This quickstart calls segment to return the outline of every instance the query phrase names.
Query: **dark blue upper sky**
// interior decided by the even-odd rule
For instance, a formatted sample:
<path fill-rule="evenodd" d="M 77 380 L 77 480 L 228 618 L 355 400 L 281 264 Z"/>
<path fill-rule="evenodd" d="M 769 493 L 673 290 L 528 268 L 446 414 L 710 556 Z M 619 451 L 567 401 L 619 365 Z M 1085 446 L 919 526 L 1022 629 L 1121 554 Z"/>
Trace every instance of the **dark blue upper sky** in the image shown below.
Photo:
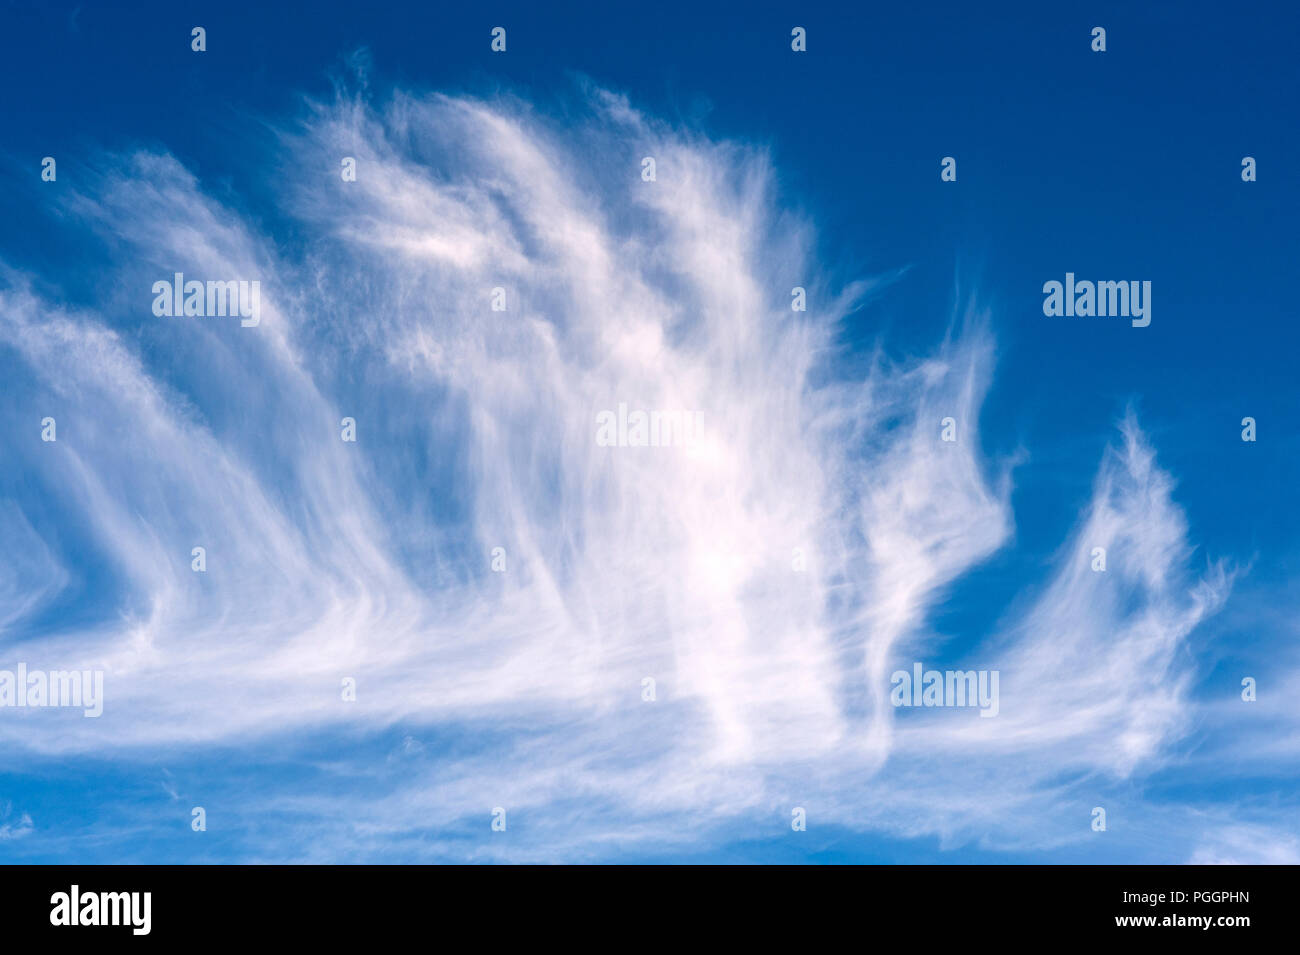
<path fill-rule="evenodd" d="M 1026 386 L 995 389 L 985 413 L 985 441 L 999 452 L 1053 431 L 1100 436 L 1130 399 L 1169 447 L 1222 492 L 1245 478 L 1221 436 L 1234 437 L 1241 416 L 1254 415 L 1270 439 L 1292 434 L 1300 406 L 1292 383 L 1297 335 L 1290 313 L 1297 240 L 1295 29 L 1300 21 L 1292 4 L 744 4 L 726 12 L 704 5 L 438 5 L 209 4 L 8 4 L 1 43 L 10 81 L 0 89 L 7 157 L 31 170 L 45 154 L 68 158 L 99 148 L 163 145 L 209 183 L 227 183 L 235 202 L 259 213 L 258 177 L 248 173 L 270 146 L 254 118 L 295 112 L 303 94 L 323 94 L 349 53 L 365 47 L 374 61 L 376 83 L 480 94 L 514 90 L 541 101 L 565 95 L 580 76 L 625 92 L 646 112 L 771 147 L 786 201 L 808 211 L 819 228 L 821 260 L 849 277 L 909 266 L 905 294 L 890 298 L 850 333 L 872 341 L 882 330 L 900 355 L 921 350 L 947 324 L 956 294 L 971 293 L 997 311 L 1002 375 Z M 1042 283 L 1070 271 L 1095 279 L 1151 279 L 1155 321 L 1140 333 L 1119 323 L 1050 321 L 1041 315 Z M 60 233 L 41 209 L 35 180 L 10 184 L 0 240 L 12 262 L 57 258 Z M 1252 479 L 1275 474 L 1274 492 L 1294 485 L 1300 473 L 1280 441 L 1264 440 L 1250 450 Z M 1237 509 L 1254 496 L 1243 487 L 1202 519 L 1257 526 L 1259 511 Z M 1300 525 L 1290 509 L 1273 513 L 1257 532 L 1295 537 Z M 209 31 L 206 56 L 191 54 L 186 37 L 196 23 Z M 808 29 L 808 54 L 790 55 L 790 25 Z M 508 55 L 489 52 L 489 29 L 508 27 Z M 1247 154 L 1259 160 L 1258 182 L 1242 183 L 1239 162 Z M 939 181 L 942 156 L 958 159 L 958 182 Z M 1108 30 L 1105 54 L 1090 50 L 1090 29 Z M 1209 524 L 1202 540 L 1227 531 Z"/>

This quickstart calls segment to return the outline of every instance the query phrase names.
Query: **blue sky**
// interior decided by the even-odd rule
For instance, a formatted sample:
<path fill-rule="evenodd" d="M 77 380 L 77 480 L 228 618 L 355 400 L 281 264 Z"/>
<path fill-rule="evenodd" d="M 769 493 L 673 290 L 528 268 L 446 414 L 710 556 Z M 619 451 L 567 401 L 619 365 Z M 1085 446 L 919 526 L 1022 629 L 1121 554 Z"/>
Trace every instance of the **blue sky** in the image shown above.
<path fill-rule="evenodd" d="M 1297 248 L 1295 11 L 1287 5 L 1105 4 L 856 7 L 760 4 L 742 14 L 696 5 L 489 8 L 128 4 L 113 6 L 8 3 L 0 45 L 15 81 L 0 88 L 0 422 L 0 667 L 104 669 L 105 713 L 0 708 L 0 859 L 57 862 L 394 861 L 1178 862 L 1300 860 L 1296 485 L 1300 478 L 1292 283 Z M 1000 715 L 890 706 L 890 673 L 913 665 L 1000 671 Z M 155 316 L 151 286 L 179 271 L 199 280 L 259 280 L 262 320 Z M 701 411 L 708 436 L 697 448 L 599 447 L 594 415 L 620 405 Z M 1044 282 L 1150 280 L 1152 321 L 1043 315 Z M 791 287 L 808 289 L 808 311 L 791 311 Z M 791 27 L 807 28 L 807 52 L 790 50 Z M 57 442 L 39 440 L 43 417 L 57 419 Z M 1107 547 L 1106 572 L 1088 566 L 1093 546 Z M 344 415 L 357 421 L 357 442 L 339 440 Z M 190 570 L 193 545 L 209 554 L 203 575 Z M 940 181 L 943 156 L 956 158 L 957 181 Z M 1258 181 L 1242 182 L 1242 157 L 1256 158 Z M 207 29 L 207 51 L 190 50 L 193 26 Z"/>

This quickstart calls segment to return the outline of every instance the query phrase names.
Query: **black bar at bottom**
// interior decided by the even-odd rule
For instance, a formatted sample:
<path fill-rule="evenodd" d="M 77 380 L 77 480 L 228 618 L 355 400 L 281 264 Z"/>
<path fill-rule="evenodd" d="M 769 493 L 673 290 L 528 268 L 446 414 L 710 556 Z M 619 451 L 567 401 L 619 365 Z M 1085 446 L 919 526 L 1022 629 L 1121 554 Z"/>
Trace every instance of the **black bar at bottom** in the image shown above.
<path fill-rule="evenodd" d="M 1297 867 L 1137 866 L 1060 867 L 1026 866 L 698 867 L 669 872 L 666 867 L 627 867 L 598 872 L 582 867 L 489 867 L 275 866 L 209 867 L 164 866 L 9 866 L 0 871 L 0 908 L 7 940 L 37 936 L 82 942 L 115 938 L 131 944 L 264 940 L 335 944 L 422 934 L 436 944 L 450 928 L 471 932 L 464 942 L 527 939 L 533 944 L 585 940 L 604 945 L 665 944 L 711 936 L 734 943 L 753 937 L 766 941 L 787 934 L 807 944 L 835 929 L 865 942 L 887 938 L 916 941 L 1080 938 L 1204 939 L 1220 945 L 1281 933 L 1293 919 Z"/>

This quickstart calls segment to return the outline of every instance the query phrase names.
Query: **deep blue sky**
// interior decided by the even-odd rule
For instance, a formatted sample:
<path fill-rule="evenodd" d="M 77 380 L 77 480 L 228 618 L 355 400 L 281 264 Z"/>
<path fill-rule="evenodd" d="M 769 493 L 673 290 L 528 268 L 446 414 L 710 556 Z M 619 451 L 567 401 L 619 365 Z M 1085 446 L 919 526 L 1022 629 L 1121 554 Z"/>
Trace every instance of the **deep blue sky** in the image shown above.
<path fill-rule="evenodd" d="M 974 642 L 1043 570 L 1088 499 L 1098 457 L 1131 404 L 1177 485 L 1199 561 L 1222 556 L 1253 566 L 1218 625 L 1232 643 L 1206 656 L 1266 660 L 1273 648 L 1251 606 L 1289 588 L 1300 569 L 1300 520 L 1293 502 L 1300 483 L 1300 424 L 1294 282 L 1299 255 L 1297 183 L 1300 13 L 1289 3 L 770 4 L 537 4 L 8 3 L 0 7 L 1 85 L 0 254 L 11 266 L 45 274 L 67 272 L 66 294 L 78 295 L 73 266 L 101 254 L 45 204 L 38 175 L 41 156 L 58 156 L 61 181 L 75 187 L 79 156 L 145 146 L 168 151 L 289 247 L 299 238 L 272 207 L 260 161 L 273 150 L 272 131 L 258 120 L 297 114 L 303 95 L 324 95 L 348 56 L 363 47 L 374 62 L 374 85 L 482 94 L 514 91 L 545 108 L 561 108 L 583 77 L 627 94 L 642 111 L 722 137 L 769 146 L 785 202 L 817 224 L 819 260 L 843 280 L 907 267 L 907 274 L 853 321 L 847 340 L 901 357 L 924 354 L 971 296 L 993 314 L 999 368 L 981 419 L 983 449 L 994 460 L 1024 450 L 1032 464 L 1015 475 L 1016 542 L 958 584 L 935 625 Z M 1071 270 L 1081 278 L 1151 280 L 1153 323 L 1143 330 L 1116 319 L 1051 319 L 1042 315 L 1042 284 Z M 940 858 L 934 848 L 883 843 L 830 850 L 832 858 Z M 32 806 L 72 806 L 67 788 L 11 779 Z M 489 29 L 500 24 L 510 31 L 507 56 L 489 52 Z M 795 24 L 808 28 L 808 53 L 792 55 L 788 35 Z M 207 28 L 208 53 L 191 54 L 188 36 L 194 24 Z M 1241 417 L 1259 421 L 1258 443 L 1239 441 Z M 940 158 L 957 157 L 958 182 L 940 182 Z M 1258 160 L 1258 182 L 1241 182 L 1241 158 Z M 1107 52 L 1089 49 L 1093 26 L 1107 28 Z M 1202 692 L 1215 692 L 1213 665 L 1201 670 Z"/>
<path fill-rule="evenodd" d="M 6 3 L 3 51 L 11 79 L 0 91 L 8 156 L 34 166 L 44 154 L 73 159 L 81 150 L 163 144 L 207 182 L 223 182 L 257 213 L 250 166 L 268 147 L 252 119 L 296 110 L 302 93 L 322 93 L 351 50 L 370 49 L 379 83 L 475 93 L 512 89 L 541 100 L 571 92 L 575 74 L 625 92 L 646 112 L 699 125 L 712 135 L 770 144 L 787 201 L 807 210 L 820 229 L 822 260 L 853 276 L 910 265 L 905 288 L 860 330 L 868 338 L 885 328 L 899 353 L 924 347 L 949 320 L 956 282 L 998 311 L 1003 375 L 1030 387 L 995 389 L 985 413 L 985 441 L 998 452 L 1060 432 L 1101 436 L 1127 401 L 1136 398 L 1149 427 L 1174 430 L 1161 443 L 1188 457 L 1173 470 L 1211 480 L 1223 506 L 1197 516 L 1206 542 L 1239 537 L 1243 522 L 1267 539 L 1295 539 L 1300 523 L 1291 508 L 1262 515 L 1248 489 L 1263 480 L 1274 493 L 1295 485 L 1300 472 L 1281 440 L 1300 411 L 1293 382 L 1296 341 L 1290 282 L 1300 245 L 1294 225 L 1298 192 L 1288 158 L 1297 154 L 1296 7 L 1288 4 L 1042 4 L 749 5 L 724 14 L 706 4 L 633 6 L 494 4 L 482 10 L 431 4 L 395 5 L 380 15 L 367 5 L 161 4 L 79 5 Z M 1041 316 L 1042 283 L 1069 270 L 1081 277 L 1150 279 L 1154 284 L 1154 323 L 1140 333 L 1117 322 L 1052 322 Z M 1 239 L 14 260 L 57 256 L 58 232 L 15 192 L 40 185 L 12 184 Z M 1237 421 L 1255 415 L 1264 434 L 1242 472 Z M 182 39 L 199 22 L 208 29 L 208 54 L 196 57 Z M 500 23 L 510 30 L 507 56 L 490 54 L 487 30 Z M 808 55 L 791 56 L 787 38 L 792 23 L 809 30 Z M 1245 185 L 1238 174 L 1245 154 L 1259 160 L 1259 181 Z M 1108 29 L 1108 52 L 1092 53 L 1088 33 L 1095 24 Z M 939 182 L 939 159 L 957 157 L 958 183 Z"/>

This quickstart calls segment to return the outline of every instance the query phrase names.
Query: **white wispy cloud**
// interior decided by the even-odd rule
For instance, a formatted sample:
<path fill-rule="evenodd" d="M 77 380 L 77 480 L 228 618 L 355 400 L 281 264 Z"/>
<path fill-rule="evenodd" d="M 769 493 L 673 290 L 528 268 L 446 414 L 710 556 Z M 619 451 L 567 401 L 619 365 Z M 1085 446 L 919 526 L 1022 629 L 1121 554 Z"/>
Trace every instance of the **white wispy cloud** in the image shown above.
<path fill-rule="evenodd" d="M 837 283 L 818 268 L 811 226 L 784 211 L 765 155 L 651 121 L 618 96 L 595 90 L 578 125 L 553 123 L 516 100 L 398 94 L 381 106 L 349 94 L 310 106 L 302 124 L 279 131 L 284 209 L 304 248 L 284 249 L 167 155 L 112 157 L 66 207 L 100 235 L 118 264 L 101 308 L 69 308 L 14 274 L 0 293 L 0 339 L 37 384 L 26 404 L 58 418 L 59 441 L 17 444 L 12 451 L 117 572 L 111 616 L 43 636 L 27 657 L 108 671 L 104 718 L 0 721 L 6 745 L 34 753 L 107 752 L 132 760 L 160 747 L 259 746 L 312 733 L 377 734 L 398 723 L 463 741 L 438 747 L 413 730 L 373 760 L 341 753 L 326 773 L 382 779 L 380 796 L 289 790 L 249 796 L 242 810 L 348 820 L 350 829 L 312 851 L 362 854 L 395 844 L 431 819 L 476 826 L 498 804 L 539 822 L 510 844 L 435 839 L 443 855 L 576 856 L 635 845 L 684 845 L 735 824 L 812 803 L 822 820 L 899 834 L 988 840 L 994 846 L 1054 844 L 1085 825 L 1064 804 L 1078 779 L 1125 780 L 1159 765 L 1190 720 L 1184 640 L 1225 599 L 1231 576 L 1217 565 L 1200 581 L 1188 577 L 1188 528 L 1150 446 L 1130 418 L 1101 464 L 1092 501 L 1042 594 L 980 658 L 1003 673 L 1001 717 L 958 721 L 951 710 L 898 715 L 888 701 L 890 672 L 927 648 L 926 620 L 949 586 L 1004 545 L 1012 532 L 1009 467 L 981 458 L 978 417 L 996 362 L 989 316 L 971 310 L 929 357 L 845 372 L 838 324 L 887 282 Z M 0 507 L 0 526 L 28 543 L 0 556 L 0 628 L 12 635 L 73 576 L 79 556 L 43 542 L 17 499 Z M 257 329 L 216 318 L 154 318 L 150 285 L 177 270 L 192 278 L 261 280 L 263 316 Z M 705 436 L 687 448 L 607 448 L 595 442 L 596 414 L 619 406 L 701 412 Z M 1089 570 L 1091 547 L 1108 548 L 1107 573 Z M 808 289 L 809 312 L 790 311 L 792 287 Z M 357 420 L 356 444 L 338 439 L 342 416 Z M 207 548 L 207 573 L 189 570 L 194 545 Z M 338 177 L 342 157 L 358 159 L 355 183 Z M 342 677 L 358 680 L 357 702 L 340 700 Z M 656 157 L 657 181 L 641 181 L 641 157 Z M 491 571 L 492 548 L 505 548 L 506 572 Z M 656 680 L 656 701 L 642 702 L 643 678 Z M 506 312 L 490 309 L 493 289 L 505 289 Z M 948 416 L 959 440 L 940 440 Z"/>

